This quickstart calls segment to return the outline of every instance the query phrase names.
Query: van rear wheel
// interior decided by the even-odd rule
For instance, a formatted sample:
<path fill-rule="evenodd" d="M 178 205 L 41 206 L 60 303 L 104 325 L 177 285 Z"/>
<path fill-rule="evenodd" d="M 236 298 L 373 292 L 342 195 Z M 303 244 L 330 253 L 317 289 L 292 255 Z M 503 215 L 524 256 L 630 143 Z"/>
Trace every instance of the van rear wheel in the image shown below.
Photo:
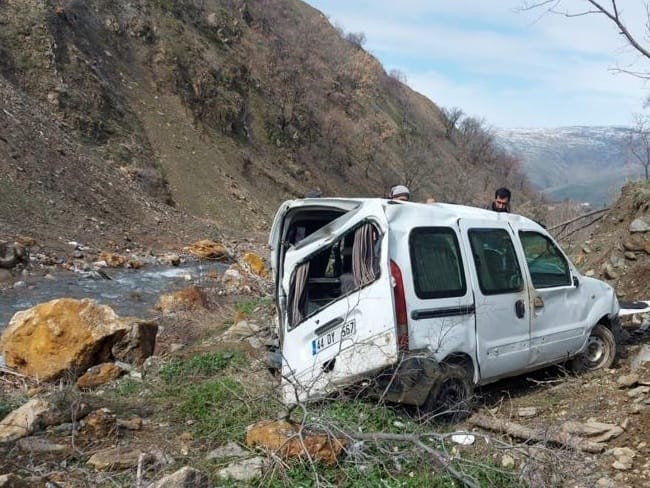
<path fill-rule="evenodd" d="M 587 342 L 585 351 L 571 360 L 570 366 L 573 371 L 578 373 L 594 371 L 605 368 L 609 368 L 612 364 L 615 358 L 616 352 L 616 342 L 612 331 L 602 324 L 598 323 L 592 330 Z"/>
<path fill-rule="evenodd" d="M 444 363 L 440 365 L 440 375 L 434 384 L 423 406 L 424 410 L 436 420 L 446 422 L 457 422 L 467 417 L 470 413 L 473 394 L 473 384 L 464 368 L 460 365 Z"/>

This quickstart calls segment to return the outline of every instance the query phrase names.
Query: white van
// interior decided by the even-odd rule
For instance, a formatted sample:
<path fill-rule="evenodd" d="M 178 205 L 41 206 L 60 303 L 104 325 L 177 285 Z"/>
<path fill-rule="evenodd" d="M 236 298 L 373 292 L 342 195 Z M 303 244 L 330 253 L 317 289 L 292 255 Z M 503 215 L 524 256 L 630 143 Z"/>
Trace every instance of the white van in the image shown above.
<path fill-rule="evenodd" d="M 593 370 L 610 366 L 617 350 L 612 330 L 617 327 L 619 306 L 613 289 L 604 282 L 581 275 L 544 228 L 524 216 L 443 203 L 426 204 L 379 199 L 319 198 L 286 201 L 276 213 L 269 240 L 278 312 L 284 399 L 289 404 L 320 397 L 350 384 L 369 384 L 382 399 L 418 406 L 431 411 L 469 400 L 474 386 L 571 359 L 576 369 Z"/>

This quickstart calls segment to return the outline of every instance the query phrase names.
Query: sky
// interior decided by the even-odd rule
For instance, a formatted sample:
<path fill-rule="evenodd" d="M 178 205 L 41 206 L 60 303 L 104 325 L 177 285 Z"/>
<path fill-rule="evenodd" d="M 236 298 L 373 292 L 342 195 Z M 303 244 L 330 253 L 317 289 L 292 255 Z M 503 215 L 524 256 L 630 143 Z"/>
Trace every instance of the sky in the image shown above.
<path fill-rule="evenodd" d="M 332 23 L 347 33 L 364 33 L 366 40 L 363 48 L 377 57 L 387 71 L 398 70 L 406 77 L 406 83 L 441 107 L 459 107 L 469 116 L 483 119 L 490 126 L 496 128 L 545 128 L 580 125 L 591 126 L 634 125 L 634 115 L 647 113 L 643 106 L 650 92 L 649 82 L 619 70 L 650 72 L 650 60 L 640 56 L 625 42 L 613 23 L 601 15 L 586 15 L 571 17 L 549 13 L 542 9 L 522 12 L 523 0 L 305 0 L 312 6 L 324 13 Z M 619 0 L 620 14 L 629 30 L 647 47 L 645 0 Z M 584 11 L 586 0 L 560 0 L 560 7 L 573 13 Z"/>

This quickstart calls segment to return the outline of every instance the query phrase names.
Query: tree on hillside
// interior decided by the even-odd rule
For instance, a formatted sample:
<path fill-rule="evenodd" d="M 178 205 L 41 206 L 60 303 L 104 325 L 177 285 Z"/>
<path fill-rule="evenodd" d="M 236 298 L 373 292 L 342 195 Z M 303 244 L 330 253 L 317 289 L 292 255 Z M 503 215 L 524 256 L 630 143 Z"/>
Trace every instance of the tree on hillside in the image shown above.
<path fill-rule="evenodd" d="M 635 123 L 626 142 L 627 148 L 634 161 L 642 166 L 644 170 L 645 181 L 649 181 L 650 163 L 650 122 L 647 116 L 637 115 L 635 118 Z"/>
<path fill-rule="evenodd" d="M 440 110 L 441 120 L 445 129 L 445 137 L 450 140 L 454 132 L 458 127 L 460 121 L 464 114 L 463 110 L 458 107 L 446 108 L 444 107 Z"/>
<path fill-rule="evenodd" d="M 611 0 L 606 3 L 600 0 L 578 0 L 582 6 L 575 9 L 566 6 L 567 1 L 561 0 L 539 0 L 537 1 L 523 1 L 521 9 L 525 11 L 532 10 L 545 10 L 550 13 L 562 15 L 566 17 L 578 17 L 588 15 L 603 15 L 613 23 L 615 24 L 620 34 L 631 47 L 645 58 L 650 59 L 650 49 L 642 44 L 642 42 L 647 42 L 650 34 L 650 23 L 646 22 L 646 30 L 644 38 L 641 42 L 638 35 L 633 34 L 628 28 L 622 12 L 619 8 L 620 3 L 616 0 Z M 622 71 L 646 78 L 650 77 L 650 72 L 646 71 L 640 72 L 632 72 L 628 70 L 619 69 Z M 650 17 L 650 2 L 644 2 L 647 17 Z"/>

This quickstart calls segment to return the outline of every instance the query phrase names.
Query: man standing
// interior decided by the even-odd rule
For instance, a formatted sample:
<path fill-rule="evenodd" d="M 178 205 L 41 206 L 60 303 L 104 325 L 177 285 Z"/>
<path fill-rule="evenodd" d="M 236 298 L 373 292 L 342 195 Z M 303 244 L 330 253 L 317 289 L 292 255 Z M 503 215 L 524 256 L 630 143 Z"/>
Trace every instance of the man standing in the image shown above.
<path fill-rule="evenodd" d="M 410 201 L 410 191 L 406 186 L 402 185 L 396 185 L 391 188 L 390 193 L 390 199 L 395 200 L 406 201 Z"/>
<path fill-rule="evenodd" d="M 485 208 L 498 212 L 510 212 L 510 207 L 511 193 L 509 189 L 504 187 L 496 189 L 494 200 Z"/>

